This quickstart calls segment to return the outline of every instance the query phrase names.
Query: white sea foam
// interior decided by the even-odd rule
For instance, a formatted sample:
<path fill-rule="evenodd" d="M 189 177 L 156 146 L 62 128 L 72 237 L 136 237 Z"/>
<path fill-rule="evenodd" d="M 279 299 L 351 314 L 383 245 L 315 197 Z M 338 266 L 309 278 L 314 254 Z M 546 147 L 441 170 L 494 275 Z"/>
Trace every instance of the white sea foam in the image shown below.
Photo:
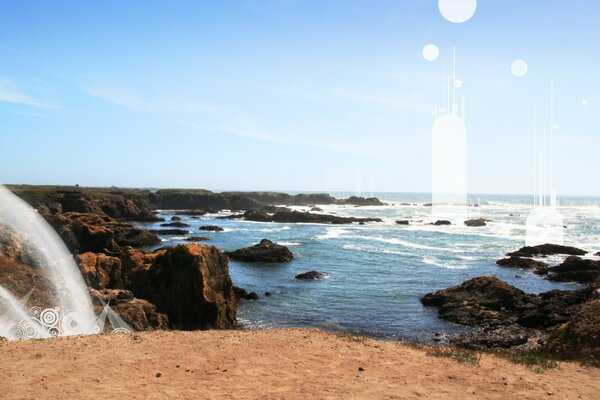
<path fill-rule="evenodd" d="M 302 244 L 298 242 L 277 242 L 277 244 L 285 246 L 299 246 Z"/>

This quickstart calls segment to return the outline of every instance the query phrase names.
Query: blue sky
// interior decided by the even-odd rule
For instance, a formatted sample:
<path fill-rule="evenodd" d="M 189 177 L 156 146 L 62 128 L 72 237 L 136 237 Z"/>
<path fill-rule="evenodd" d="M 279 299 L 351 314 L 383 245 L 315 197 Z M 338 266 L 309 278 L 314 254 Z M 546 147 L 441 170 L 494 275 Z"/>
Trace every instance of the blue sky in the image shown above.
<path fill-rule="evenodd" d="M 554 80 L 556 133 L 555 180 L 559 194 L 600 194 L 596 181 L 600 160 L 596 153 L 600 142 L 600 27 L 600 2 L 575 0 L 480 0 L 474 18 L 462 24 L 453 24 L 441 17 L 436 0 L 371 1 L 159 1 L 29 1 L 3 2 L 0 14 L 0 183 L 18 183 L 148 187 L 199 187 L 217 190 L 420 191 L 431 190 L 431 131 L 434 105 L 440 105 L 442 72 L 451 65 L 452 46 L 457 50 L 457 74 L 463 82 L 461 93 L 466 97 L 468 140 L 468 188 L 473 193 L 530 193 L 532 188 L 532 106 L 537 103 L 541 122 L 547 120 L 550 80 Z M 528 74 L 519 79 L 511 74 L 510 65 L 517 57 L 528 61 Z M 440 59 L 427 63 L 420 53 L 429 42 L 440 48 Z"/>

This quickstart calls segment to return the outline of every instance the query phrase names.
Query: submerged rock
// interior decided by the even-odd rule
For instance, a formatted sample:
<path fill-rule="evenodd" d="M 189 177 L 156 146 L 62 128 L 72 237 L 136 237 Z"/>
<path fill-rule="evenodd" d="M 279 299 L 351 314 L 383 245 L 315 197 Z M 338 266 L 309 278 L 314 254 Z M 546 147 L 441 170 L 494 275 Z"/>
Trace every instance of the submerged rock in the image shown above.
<path fill-rule="evenodd" d="M 206 225 L 201 227 L 198 229 L 204 231 L 208 231 L 221 232 L 225 230 L 221 227 L 214 225 Z"/>
<path fill-rule="evenodd" d="M 487 225 L 488 220 L 481 218 L 477 218 L 479 219 L 472 219 L 464 221 L 464 223 L 466 226 L 473 227 L 482 227 Z"/>
<path fill-rule="evenodd" d="M 195 209 L 191 210 L 185 210 L 177 211 L 175 214 L 175 216 L 185 215 L 186 216 L 201 216 L 207 214 L 207 211 L 203 210 Z"/>
<path fill-rule="evenodd" d="M 409 221 L 407 220 L 396 220 L 395 223 L 401 225 L 409 225 Z"/>
<path fill-rule="evenodd" d="M 295 278 L 301 280 L 314 280 L 321 279 L 325 277 L 325 274 L 314 270 L 312 271 L 304 272 L 296 275 Z"/>
<path fill-rule="evenodd" d="M 285 246 L 276 244 L 267 239 L 262 239 L 261 242 L 253 246 L 236 250 L 231 252 L 225 252 L 229 257 L 236 260 L 245 261 L 278 262 L 290 262 L 293 258 L 293 253 Z"/>
<path fill-rule="evenodd" d="M 444 225 L 451 225 L 451 222 L 447 220 L 438 220 L 435 222 L 431 224 L 434 225 L 439 226 Z"/>

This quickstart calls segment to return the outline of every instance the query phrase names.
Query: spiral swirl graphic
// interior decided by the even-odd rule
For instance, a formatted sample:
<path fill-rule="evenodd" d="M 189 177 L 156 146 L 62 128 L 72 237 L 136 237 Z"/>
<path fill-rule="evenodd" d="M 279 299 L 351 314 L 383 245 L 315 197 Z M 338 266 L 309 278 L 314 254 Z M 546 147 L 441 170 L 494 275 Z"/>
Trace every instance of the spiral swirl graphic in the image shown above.
<path fill-rule="evenodd" d="M 8 332 L 9 338 L 18 340 L 27 338 L 27 329 L 24 325 L 19 322 L 18 322 L 11 324 L 8 329 Z"/>
<path fill-rule="evenodd" d="M 59 326 L 62 334 L 73 334 L 78 332 L 79 328 L 79 323 L 73 310 L 68 310 L 60 316 L 60 321 Z"/>
<path fill-rule="evenodd" d="M 53 308 L 55 309 L 50 308 L 44 309 L 40 314 L 40 321 L 44 326 L 49 328 L 53 327 L 58 323 L 59 319 L 59 313 L 60 307 Z"/>
<path fill-rule="evenodd" d="M 60 330 L 56 327 L 52 327 L 48 329 L 48 334 L 53 337 L 61 336 L 60 335 Z"/>
<path fill-rule="evenodd" d="M 30 316 L 38 319 L 42 311 L 41 307 L 36 306 L 32 306 L 29 312 Z"/>
<path fill-rule="evenodd" d="M 112 330 L 111 334 L 124 334 L 131 333 L 131 330 L 128 329 L 123 327 L 120 327 L 113 330 Z"/>

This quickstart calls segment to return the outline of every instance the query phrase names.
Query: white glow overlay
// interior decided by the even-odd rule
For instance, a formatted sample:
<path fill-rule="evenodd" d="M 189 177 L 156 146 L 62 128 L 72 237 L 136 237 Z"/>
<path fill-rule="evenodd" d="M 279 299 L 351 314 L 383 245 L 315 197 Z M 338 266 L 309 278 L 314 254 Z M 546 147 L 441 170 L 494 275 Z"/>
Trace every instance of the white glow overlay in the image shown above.
<path fill-rule="evenodd" d="M 587 99 L 583 99 L 581 102 L 582 105 L 584 106 L 588 106 L 589 103 Z"/>
<path fill-rule="evenodd" d="M 461 79 L 455 79 L 454 82 L 454 86 L 457 88 L 461 88 L 463 83 Z"/>
<path fill-rule="evenodd" d="M 517 59 L 512 62 L 511 66 L 511 70 L 512 74 L 518 77 L 522 77 L 526 75 L 528 71 L 528 66 L 525 60 L 521 59 Z"/>
<path fill-rule="evenodd" d="M 477 0 L 439 0 L 438 5 L 441 15 L 450 22 L 455 23 L 462 23 L 467 21 L 474 15 L 477 8 Z"/>
<path fill-rule="evenodd" d="M 439 54 L 439 50 L 437 46 L 433 44 L 428 44 L 423 48 L 422 53 L 424 59 L 431 62 L 436 60 L 438 58 Z"/>

